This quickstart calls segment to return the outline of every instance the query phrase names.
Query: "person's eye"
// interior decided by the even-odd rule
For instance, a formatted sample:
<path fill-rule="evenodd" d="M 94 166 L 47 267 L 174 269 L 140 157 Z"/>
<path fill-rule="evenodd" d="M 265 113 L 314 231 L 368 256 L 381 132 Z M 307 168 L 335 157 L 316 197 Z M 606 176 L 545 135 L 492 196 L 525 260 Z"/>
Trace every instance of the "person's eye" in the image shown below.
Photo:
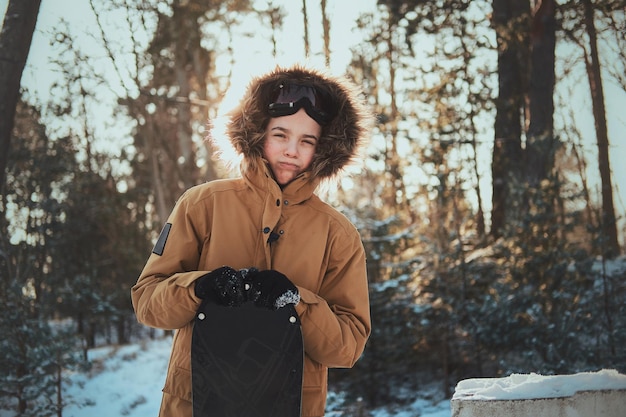
<path fill-rule="evenodd" d="M 312 146 L 316 146 L 316 141 L 312 139 L 307 139 L 303 140 L 303 142 L 305 145 Z"/>

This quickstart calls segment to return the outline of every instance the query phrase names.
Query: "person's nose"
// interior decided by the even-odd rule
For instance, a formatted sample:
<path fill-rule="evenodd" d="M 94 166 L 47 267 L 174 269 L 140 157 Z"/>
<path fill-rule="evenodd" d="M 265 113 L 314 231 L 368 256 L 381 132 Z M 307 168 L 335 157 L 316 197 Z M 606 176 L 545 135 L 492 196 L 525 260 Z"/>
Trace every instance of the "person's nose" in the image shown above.
<path fill-rule="evenodd" d="M 293 140 L 289 140 L 291 141 L 288 141 L 285 147 L 285 151 L 284 152 L 286 156 L 292 157 L 296 157 L 298 152 L 297 145 L 297 141 Z"/>

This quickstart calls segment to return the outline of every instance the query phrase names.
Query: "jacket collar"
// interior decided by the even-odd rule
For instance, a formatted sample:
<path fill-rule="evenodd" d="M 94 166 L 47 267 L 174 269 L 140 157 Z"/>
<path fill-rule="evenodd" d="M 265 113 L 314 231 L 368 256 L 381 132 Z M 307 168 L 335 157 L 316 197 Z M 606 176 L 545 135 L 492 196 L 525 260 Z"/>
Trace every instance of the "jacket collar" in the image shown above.
<path fill-rule="evenodd" d="M 288 201 L 290 205 L 302 203 L 310 198 L 319 184 L 319 179 L 311 178 L 311 173 L 307 171 L 301 174 L 283 188 L 281 188 L 275 180 L 269 167 L 267 161 L 263 160 L 263 162 L 257 165 L 261 169 L 248 169 L 242 173 L 247 183 L 261 195 L 263 195 L 269 192 L 282 201 Z"/>

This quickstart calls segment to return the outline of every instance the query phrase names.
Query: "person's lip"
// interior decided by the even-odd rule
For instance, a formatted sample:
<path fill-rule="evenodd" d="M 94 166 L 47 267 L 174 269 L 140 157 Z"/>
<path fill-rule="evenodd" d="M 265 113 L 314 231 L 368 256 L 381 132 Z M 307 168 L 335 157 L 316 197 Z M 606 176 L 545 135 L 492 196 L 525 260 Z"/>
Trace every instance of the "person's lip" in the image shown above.
<path fill-rule="evenodd" d="M 286 162 L 279 162 L 279 166 L 284 169 L 292 170 L 296 170 L 299 169 L 298 165 L 292 163 Z"/>

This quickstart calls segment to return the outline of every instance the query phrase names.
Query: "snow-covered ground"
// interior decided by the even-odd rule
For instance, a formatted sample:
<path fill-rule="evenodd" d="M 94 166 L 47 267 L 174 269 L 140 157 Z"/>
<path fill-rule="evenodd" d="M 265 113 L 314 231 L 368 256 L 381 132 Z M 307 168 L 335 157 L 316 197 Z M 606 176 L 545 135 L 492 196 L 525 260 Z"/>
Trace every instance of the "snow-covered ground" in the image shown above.
<path fill-rule="evenodd" d="M 87 373 L 76 373 L 69 375 L 70 384 L 67 388 L 66 399 L 69 403 L 63 413 L 64 417 L 90 417 L 94 415 L 101 417 L 157 417 L 170 349 L 170 338 L 161 338 L 120 347 L 104 347 L 91 350 L 88 356 L 94 367 Z M 595 373 L 586 373 L 564 376 L 519 375 L 515 374 L 505 378 L 485 378 L 462 381 L 457 387 L 455 398 L 492 399 L 519 398 L 540 398 L 571 395 L 575 392 L 586 389 L 626 389 L 626 376 L 611 370 L 602 370 Z M 429 396 L 416 393 L 414 402 L 404 407 L 390 407 L 371 411 L 373 417 L 451 417 L 450 400 L 435 403 L 423 398 Z M 337 409 L 336 401 L 340 401 L 341 395 L 331 394 L 329 398 L 329 410 Z M 329 411 L 327 417 L 336 417 L 341 413 Z M 556 393 L 545 392 L 551 387 L 555 389 Z M 0 417 L 8 417 L 12 415 L 0 413 Z"/>
<path fill-rule="evenodd" d="M 70 375 L 71 386 L 67 387 L 66 399 L 69 403 L 63 413 L 63 417 L 91 417 L 95 415 L 102 417 L 157 417 L 170 349 L 170 338 L 164 338 L 120 347 L 105 347 L 91 350 L 88 357 L 95 364 L 89 373 L 77 373 Z M 383 409 L 373 411 L 373 417 L 415 417 L 450 417 L 450 401 L 433 404 L 417 395 L 415 402 L 408 406 L 390 411 Z M 329 395 L 329 401 L 340 396 Z M 331 411 L 326 416 L 332 417 L 336 414 Z M 6 417 L 1 411 L 0 417 Z"/>
<path fill-rule="evenodd" d="M 120 347 L 103 347 L 91 350 L 88 355 L 93 366 L 89 372 L 76 372 L 68 375 L 65 390 L 66 407 L 63 411 L 63 417 L 90 417 L 96 415 L 100 417 L 157 417 L 170 349 L 170 338 L 160 338 Z M 600 389 L 626 389 L 626 376 L 613 370 L 602 370 L 592 373 L 582 373 L 574 375 L 544 376 L 533 374 L 523 375 L 515 374 L 505 378 L 479 378 L 462 381 L 457 385 L 454 399 L 485 399 L 489 400 L 569 396 L 578 391 Z M 434 404 L 420 393 L 415 393 L 415 401 L 407 406 L 388 407 L 370 411 L 372 417 L 451 417 L 450 401 L 446 400 Z M 331 411 L 341 408 L 341 394 L 331 393 L 329 397 L 329 411 L 326 417 L 337 417 L 342 413 Z M 0 410 L 0 417 L 13 417 L 14 413 Z"/>
<path fill-rule="evenodd" d="M 123 346 L 118 348 L 108 347 L 94 349 L 89 352 L 89 359 L 94 365 L 89 373 L 77 373 L 69 377 L 71 382 L 66 395 L 71 405 L 67 406 L 63 413 L 64 417 L 90 417 L 96 415 L 103 417 L 117 417 L 121 416 L 138 417 L 157 417 L 159 408 L 161 392 L 165 377 L 171 342 L 170 337 L 161 339 Z"/>

